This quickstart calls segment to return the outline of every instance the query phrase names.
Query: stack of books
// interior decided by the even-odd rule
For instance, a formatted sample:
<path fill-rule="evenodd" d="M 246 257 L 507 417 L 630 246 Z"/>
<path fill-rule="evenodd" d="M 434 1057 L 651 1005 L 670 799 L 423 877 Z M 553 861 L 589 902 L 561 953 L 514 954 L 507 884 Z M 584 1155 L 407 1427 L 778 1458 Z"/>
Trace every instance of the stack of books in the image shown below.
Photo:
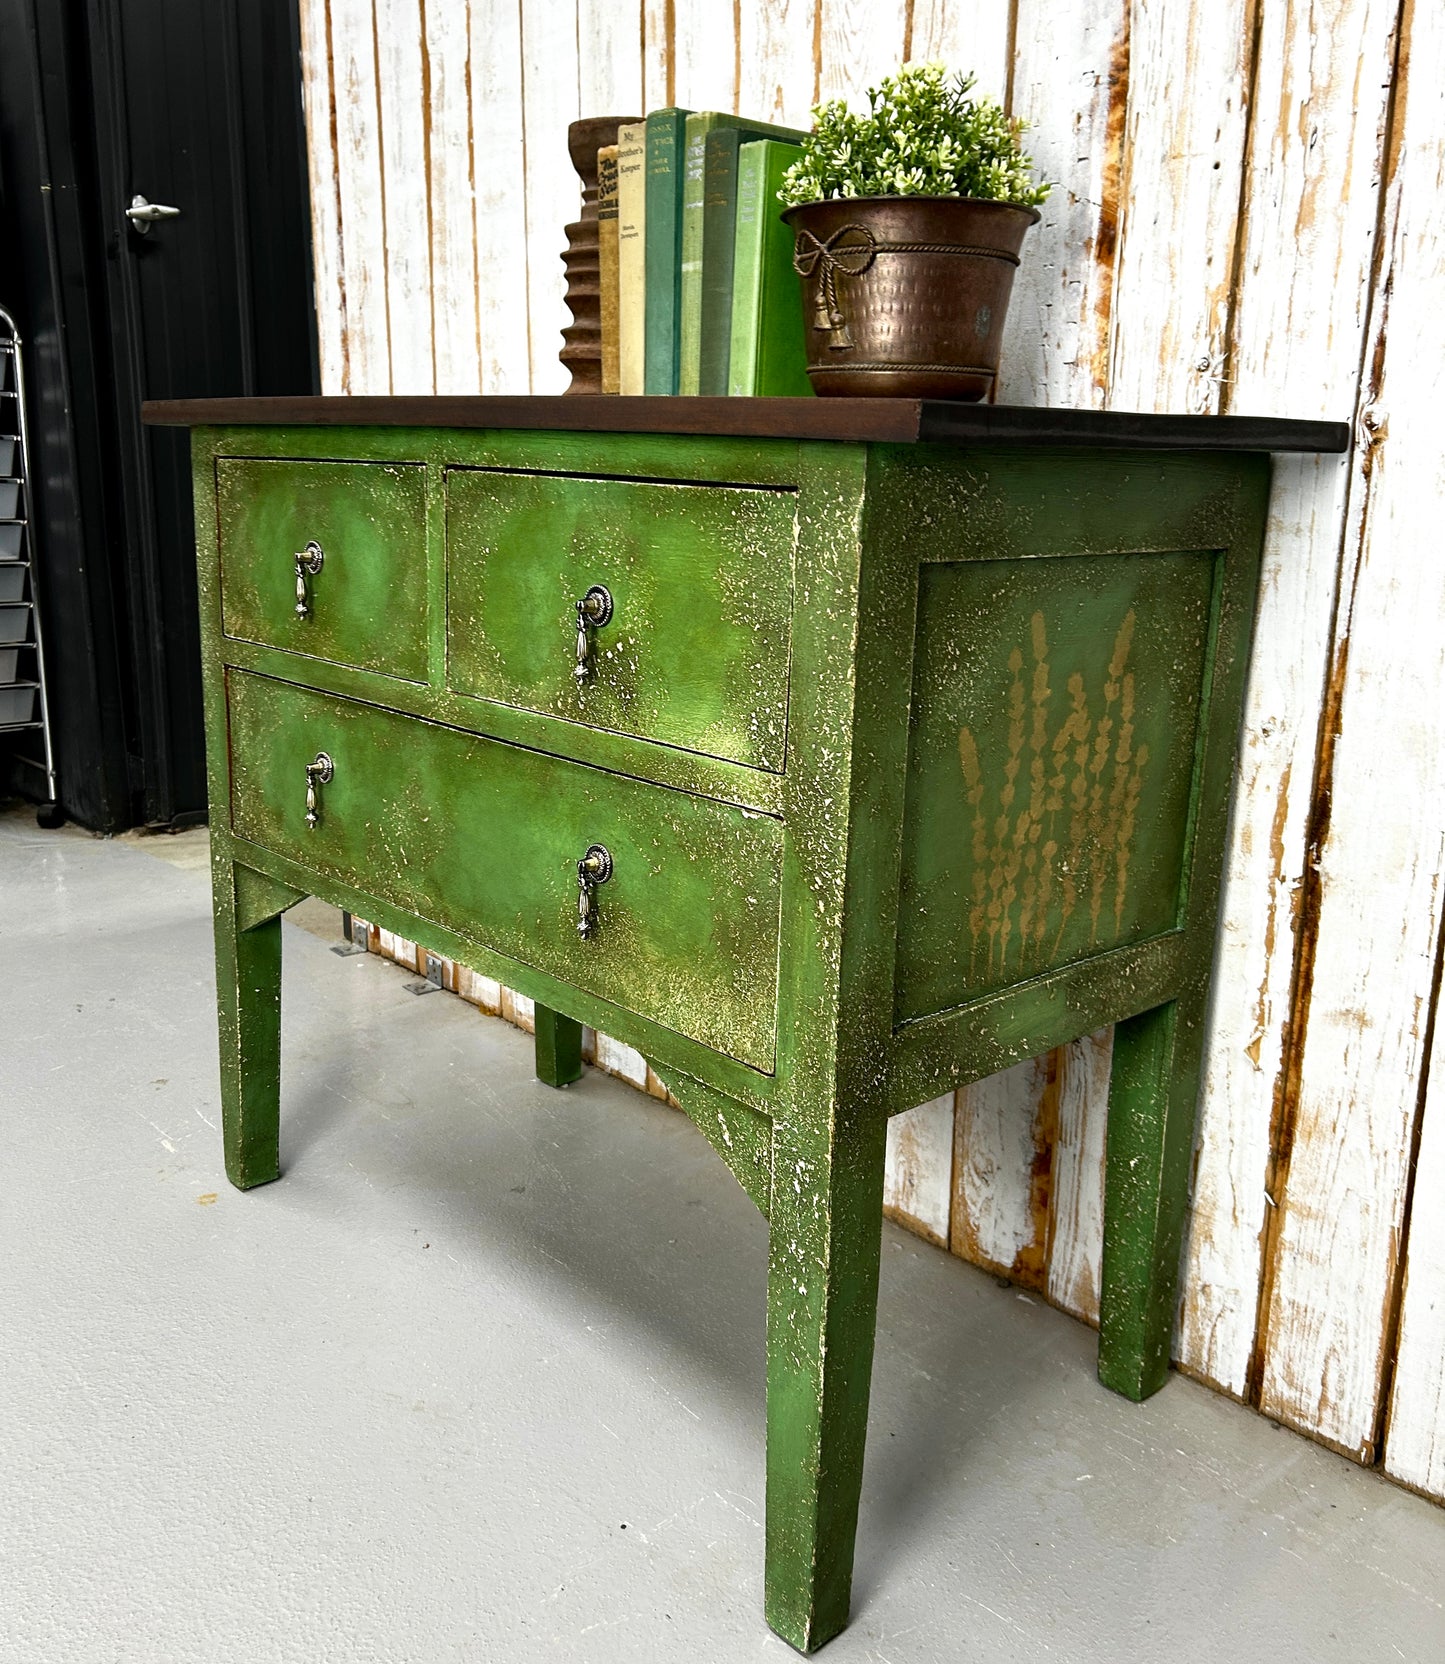
<path fill-rule="evenodd" d="M 800 284 L 792 266 L 793 235 L 782 220 L 778 193 L 783 173 L 798 155 L 802 132 L 724 113 L 666 108 L 620 129 L 617 144 L 599 151 L 599 221 L 604 391 L 626 394 L 808 395 Z"/>

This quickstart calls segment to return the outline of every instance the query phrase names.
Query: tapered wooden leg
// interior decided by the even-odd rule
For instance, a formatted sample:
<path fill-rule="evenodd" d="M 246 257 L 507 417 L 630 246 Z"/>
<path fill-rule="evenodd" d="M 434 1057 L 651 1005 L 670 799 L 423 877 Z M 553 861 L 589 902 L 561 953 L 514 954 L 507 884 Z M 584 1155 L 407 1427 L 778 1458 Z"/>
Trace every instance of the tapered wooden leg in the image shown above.
<path fill-rule="evenodd" d="M 817 1649 L 844 1627 L 848 1618 L 854 1545 L 863 1466 L 876 1313 L 886 1126 L 884 1117 L 850 1118 L 840 1113 L 815 1131 L 774 1123 L 768 1292 L 765 1616 L 772 1629 L 805 1654 Z"/>
<path fill-rule="evenodd" d="M 248 1189 L 279 1177 L 279 1070 L 281 939 L 279 907 L 268 916 L 255 919 L 267 906 L 258 903 L 258 892 L 270 882 L 224 859 L 213 866 L 214 911 L 221 1091 L 225 1164 L 228 1178 L 237 1188 Z M 293 892 L 273 897 L 282 906 L 296 899 Z"/>
<path fill-rule="evenodd" d="M 535 1050 L 537 1079 L 554 1087 L 563 1087 L 578 1079 L 582 1071 L 582 1026 L 577 1022 L 537 1003 L 535 1007 Z"/>
<path fill-rule="evenodd" d="M 1132 1399 L 1142 1400 L 1163 1386 L 1168 1371 L 1202 1058 L 1203 996 L 1191 994 L 1118 1024 L 1115 1031 L 1108 1117 L 1099 1375 L 1102 1383 Z"/>

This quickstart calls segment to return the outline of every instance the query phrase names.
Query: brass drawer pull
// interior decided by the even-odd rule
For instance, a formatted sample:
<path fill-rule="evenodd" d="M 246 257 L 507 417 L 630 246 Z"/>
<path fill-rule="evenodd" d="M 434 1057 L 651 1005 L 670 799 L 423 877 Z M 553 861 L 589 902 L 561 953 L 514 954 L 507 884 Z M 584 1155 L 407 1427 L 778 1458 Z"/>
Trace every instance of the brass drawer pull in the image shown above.
<path fill-rule="evenodd" d="M 593 584 L 576 604 L 576 659 L 573 675 L 579 687 L 589 679 L 592 669 L 589 659 L 591 642 L 591 631 L 605 626 L 612 617 L 614 608 L 611 594 L 605 586 Z"/>
<path fill-rule="evenodd" d="M 315 760 L 306 766 L 306 813 L 305 818 L 308 829 L 314 829 L 320 818 L 319 786 L 330 782 L 334 775 L 334 763 L 326 751 L 317 752 Z"/>
<path fill-rule="evenodd" d="M 576 864 L 579 889 L 577 929 L 579 936 L 585 940 L 592 935 L 597 919 L 596 888 L 610 879 L 613 869 L 613 859 L 605 846 L 594 844 L 588 848 L 585 857 Z"/>
<path fill-rule="evenodd" d="M 296 601 L 295 608 L 296 617 L 304 619 L 310 615 L 306 580 L 308 576 L 314 577 L 321 571 L 324 559 L 322 547 L 315 540 L 308 542 L 304 550 L 295 554 Z"/>

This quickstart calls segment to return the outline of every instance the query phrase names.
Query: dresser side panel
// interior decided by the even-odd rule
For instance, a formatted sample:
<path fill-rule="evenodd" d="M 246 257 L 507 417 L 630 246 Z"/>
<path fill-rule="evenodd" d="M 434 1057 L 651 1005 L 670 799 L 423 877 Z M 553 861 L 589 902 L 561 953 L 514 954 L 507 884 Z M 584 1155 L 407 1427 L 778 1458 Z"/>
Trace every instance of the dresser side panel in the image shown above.
<path fill-rule="evenodd" d="M 902 829 L 894 1012 L 899 1024 L 955 1009 L 1118 948 L 1203 923 L 1206 956 L 1212 943 L 1215 897 L 1198 864 L 1195 831 L 1208 775 L 1211 836 L 1220 836 L 1238 722 L 1238 657 L 1252 605 L 1268 459 L 1187 453 L 1142 458 L 1116 453 L 930 452 L 890 447 L 876 509 L 880 558 L 912 559 L 920 611 L 909 712 L 910 786 Z M 1216 701 L 1214 655 L 1227 646 L 1232 706 Z"/>

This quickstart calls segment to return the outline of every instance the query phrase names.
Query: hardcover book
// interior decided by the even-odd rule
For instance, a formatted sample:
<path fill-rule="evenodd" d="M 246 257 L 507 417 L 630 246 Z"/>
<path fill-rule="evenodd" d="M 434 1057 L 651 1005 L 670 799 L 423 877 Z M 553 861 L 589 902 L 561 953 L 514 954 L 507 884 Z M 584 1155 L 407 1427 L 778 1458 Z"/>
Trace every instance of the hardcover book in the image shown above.
<path fill-rule="evenodd" d="M 610 145 L 598 150 L 598 187 L 597 206 L 598 228 L 602 393 L 615 394 L 620 391 L 618 322 L 619 302 L 618 264 L 618 146 Z"/>
<path fill-rule="evenodd" d="M 805 136 L 798 130 L 758 123 L 717 126 L 707 133 L 704 146 L 704 194 L 702 216 L 698 392 L 722 395 L 728 391 L 735 228 L 738 203 L 738 170 L 740 149 L 744 143 L 765 140 L 796 141 Z M 688 319 L 688 302 L 684 295 L 684 329 Z"/>
<path fill-rule="evenodd" d="M 739 154 L 727 392 L 733 395 L 808 395 L 813 391 L 806 375 L 806 345 L 799 279 L 793 267 L 794 234 L 781 218 L 782 208 L 777 195 L 785 169 L 797 158 L 797 145 L 765 140 L 742 144 Z"/>
<path fill-rule="evenodd" d="M 679 274 L 681 251 L 684 125 L 690 111 L 671 107 L 649 113 L 645 122 L 647 137 L 645 225 L 645 391 L 649 394 L 675 394 L 678 390 L 679 320 Z"/>
<path fill-rule="evenodd" d="M 801 137 L 797 130 L 759 122 L 721 111 L 691 113 L 685 124 L 685 166 L 680 288 L 679 393 L 695 394 L 701 391 L 702 295 L 706 229 L 705 218 L 707 191 L 707 146 L 709 138 L 725 130 L 747 139 Z M 735 159 L 729 171 L 725 152 L 719 152 L 718 194 L 732 196 L 732 188 L 723 182 L 730 171 L 735 182 Z M 721 234 L 721 216 L 714 217 Z"/>
<path fill-rule="evenodd" d="M 645 346 L 645 212 L 646 190 L 646 122 L 621 126 L 618 139 L 618 292 L 619 391 L 623 394 L 642 394 L 645 390 L 644 356 Z"/>

